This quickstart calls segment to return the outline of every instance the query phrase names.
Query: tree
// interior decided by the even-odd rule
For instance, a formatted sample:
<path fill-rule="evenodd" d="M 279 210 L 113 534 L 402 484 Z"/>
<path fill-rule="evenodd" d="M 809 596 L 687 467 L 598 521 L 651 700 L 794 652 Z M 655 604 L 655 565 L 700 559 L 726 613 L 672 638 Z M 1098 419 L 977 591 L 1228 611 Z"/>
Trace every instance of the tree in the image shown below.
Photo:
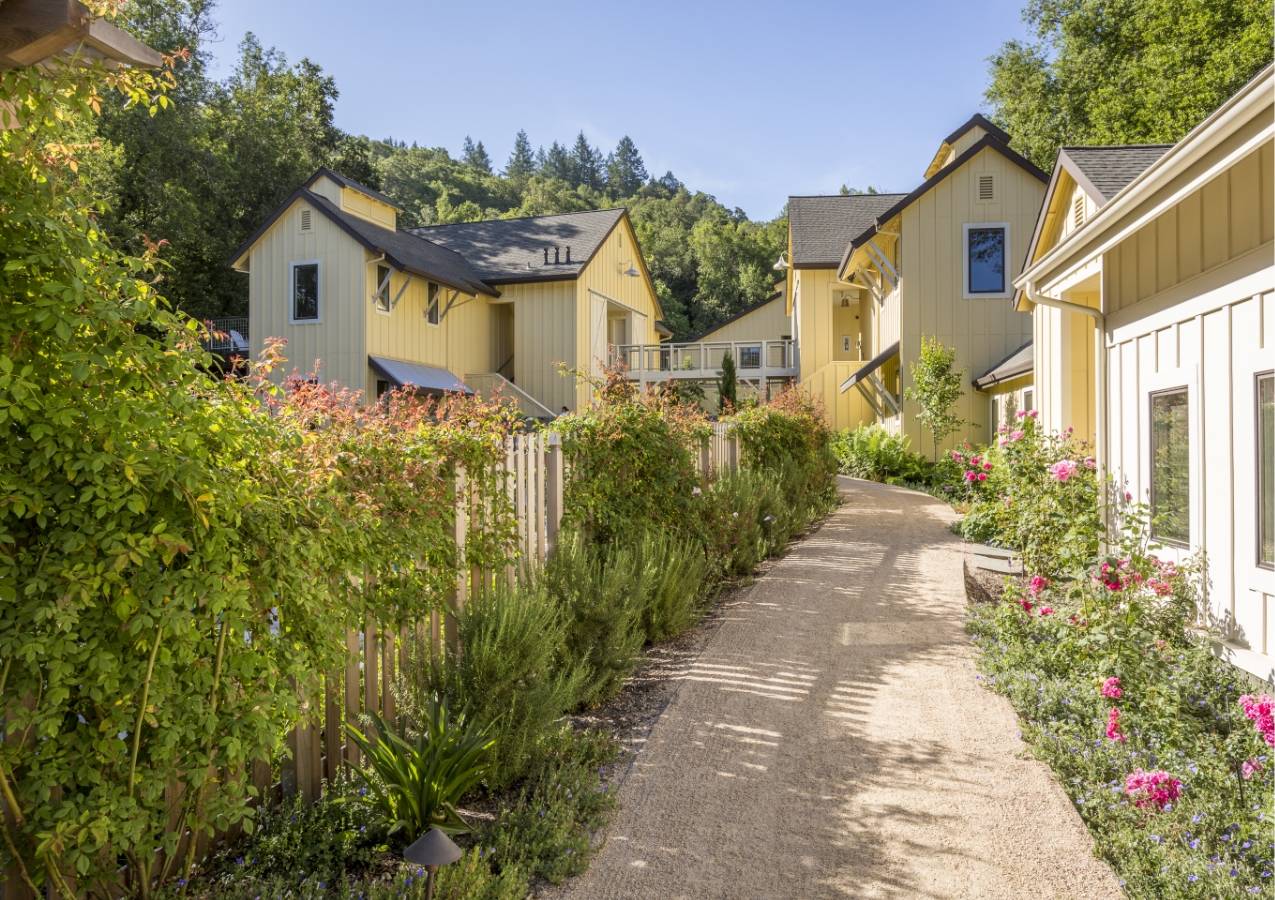
<path fill-rule="evenodd" d="M 519 181 L 529 178 L 536 170 L 536 160 L 526 131 L 519 129 L 515 139 L 514 146 L 504 172 L 505 177 Z"/>
<path fill-rule="evenodd" d="M 964 392 L 962 386 L 965 374 L 955 369 L 955 350 L 944 345 L 937 337 L 922 336 L 920 356 L 910 366 L 912 384 L 905 391 L 905 398 L 919 405 L 917 419 L 931 432 L 934 448 L 934 459 L 937 460 L 938 448 L 944 439 L 967 422 L 954 414 L 954 406 Z"/>
<path fill-rule="evenodd" d="M 574 187 L 579 183 L 575 181 L 575 162 L 571 154 L 558 142 L 554 141 L 545 155 L 543 161 L 539 167 L 542 173 L 549 177 L 564 181 Z"/>
<path fill-rule="evenodd" d="M 464 140 L 462 155 L 462 160 L 467 166 L 489 174 L 493 171 L 490 158 L 481 141 L 475 144 L 467 134 Z"/>
<path fill-rule="evenodd" d="M 840 195 L 844 196 L 855 195 L 875 195 L 881 192 L 874 186 L 870 185 L 865 189 L 860 189 L 856 187 L 850 187 L 843 183 L 839 190 Z"/>
<path fill-rule="evenodd" d="M 612 195 L 618 198 L 634 196 L 649 177 L 641 156 L 630 136 L 626 135 L 619 142 L 615 150 L 608 157 L 606 163 L 606 178 L 607 186 Z"/>
<path fill-rule="evenodd" d="M 1275 28 L 1267 0 L 1029 0 L 1022 16 L 1035 37 L 1006 42 L 992 58 L 986 96 L 996 120 L 1009 132 L 1019 150 L 1047 171 L 1052 168 L 1058 147 L 1066 143 L 1119 144 L 1143 142 L 1175 143 L 1271 60 Z"/>
<path fill-rule="evenodd" d="M 723 356 L 721 370 L 718 381 L 719 403 L 719 414 L 726 415 L 735 410 L 737 406 L 737 377 L 736 368 L 732 353 L 728 350 Z"/>
<path fill-rule="evenodd" d="M 572 176 L 569 180 L 573 186 L 584 186 L 594 190 L 601 190 L 604 186 L 603 168 L 604 162 L 601 153 L 591 145 L 582 130 L 577 137 L 570 155 L 572 163 Z"/>

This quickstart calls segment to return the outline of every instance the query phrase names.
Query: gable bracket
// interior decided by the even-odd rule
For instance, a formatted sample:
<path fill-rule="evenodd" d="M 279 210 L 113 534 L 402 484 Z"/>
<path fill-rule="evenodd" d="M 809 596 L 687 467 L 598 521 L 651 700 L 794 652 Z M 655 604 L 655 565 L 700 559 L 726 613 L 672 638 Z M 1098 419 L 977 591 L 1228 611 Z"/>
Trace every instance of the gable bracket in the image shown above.
<path fill-rule="evenodd" d="M 891 283 L 891 289 L 897 288 L 899 280 L 899 274 L 873 239 L 869 240 L 866 246 L 869 253 L 872 257 L 882 275 Z"/>

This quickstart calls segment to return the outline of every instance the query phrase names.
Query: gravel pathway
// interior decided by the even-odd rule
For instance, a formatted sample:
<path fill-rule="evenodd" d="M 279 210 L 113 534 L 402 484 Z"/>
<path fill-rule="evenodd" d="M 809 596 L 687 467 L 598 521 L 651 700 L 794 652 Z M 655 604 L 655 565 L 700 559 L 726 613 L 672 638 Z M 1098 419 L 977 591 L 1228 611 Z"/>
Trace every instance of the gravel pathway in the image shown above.
<path fill-rule="evenodd" d="M 733 602 L 700 654 L 679 673 L 680 683 L 619 789 L 620 810 L 590 871 L 553 894 L 572 900 L 612 898 L 774 898 L 1119 897 L 1121 892 L 1109 866 L 1094 857 L 1087 831 L 1045 766 L 1028 757 L 1010 705 L 975 682 L 974 650 L 963 632 L 962 543 L 946 529 L 954 516 L 946 506 L 917 492 L 845 479 L 840 509 Z"/>

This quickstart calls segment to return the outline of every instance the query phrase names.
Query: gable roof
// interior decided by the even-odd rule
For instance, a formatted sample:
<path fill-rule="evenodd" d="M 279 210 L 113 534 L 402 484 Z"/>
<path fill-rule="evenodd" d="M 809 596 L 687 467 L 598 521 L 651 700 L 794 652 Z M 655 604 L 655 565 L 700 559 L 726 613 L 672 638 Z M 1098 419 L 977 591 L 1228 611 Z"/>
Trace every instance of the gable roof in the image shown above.
<path fill-rule="evenodd" d="M 485 282 L 494 284 L 575 278 L 579 275 L 626 213 L 624 207 L 562 214 L 429 226 L 413 229 L 410 233 L 461 254 Z M 565 262 L 565 250 L 571 248 L 572 262 Z M 560 250 L 559 262 L 554 262 L 554 249 Z M 546 248 L 549 262 L 545 263 Z"/>
<path fill-rule="evenodd" d="M 1064 147 L 1060 149 L 1058 163 L 1064 166 L 1082 187 L 1101 206 L 1165 154 L 1173 146 L 1169 144 L 1147 145 Z"/>
<path fill-rule="evenodd" d="M 952 174 L 985 149 L 993 150 L 1041 181 L 1048 182 L 1049 176 L 999 138 L 992 134 L 985 134 L 946 166 L 925 180 L 916 188 L 878 215 L 872 223 L 849 241 L 837 266 L 838 272 L 843 271 L 854 251 L 868 242 L 876 233 L 879 228 Z"/>
<path fill-rule="evenodd" d="M 842 251 L 850 239 L 876 220 L 880 212 L 890 207 L 904 194 L 850 194 L 841 195 L 791 196 L 788 201 L 788 214 L 792 245 L 792 266 L 800 268 L 832 268 L 836 266 Z"/>
<path fill-rule="evenodd" d="M 407 232 L 388 229 L 342 210 L 330 200 L 304 187 L 295 190 L 232 255 L 229 263 L 233 266 L 277 220 L 283 213 L 299 200 L 304 200 L 371 252 L 383 254 L 392 266 L 421 276 L 467 294 L 483 294 L 499 297 L 499 292 L 484 282 L 459 254 Z"/>
<path fill-rule="evenodd" d="M 777 290 L 763 299 L 751 304 L 711 327 L 685 339 L 685 343 L 693 343 L 698 342 L 708 335 L 750 314 L 763 308 L 772 303 L 785 299 L 783 290 Z"/>
<path fill-rule="evenodd" d="M 993 123 L 980 113 L 975 113 L 972 117 L 956 129 L 943 140 L 944 145 L 950 145 L 956 142 L 961 137 L 974 128 L 978 127 L 1008 145 L 1011 140 L 1010 135 L 998 126 Z"/>
<path fill-rule="evenodd" d="M 306 188 L 312 187 L 319 178 L 325 176 L 343 186 L 365 194 L 379 201 L 388 205 L 401 212 L 403 208 L 386 195 L 362 184 L 334 170 L 325 166 L 319 168 L 305 183 Z"/>

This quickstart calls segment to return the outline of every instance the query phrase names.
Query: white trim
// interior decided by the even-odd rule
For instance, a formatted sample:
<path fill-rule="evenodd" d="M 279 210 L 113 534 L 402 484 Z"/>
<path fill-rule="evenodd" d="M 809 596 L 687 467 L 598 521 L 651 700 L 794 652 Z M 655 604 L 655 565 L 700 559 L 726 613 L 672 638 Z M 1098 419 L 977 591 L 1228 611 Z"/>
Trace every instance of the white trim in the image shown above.
<path fill-rule="evenodd" d="M 388 316 L 392 313 L 394 305 L 390 296 L 390 289 L 392 282 L 393 268 L 385 261 L 373 263 L 374 281 L 376 273 L 382 265 L 387 269 L 386 276 L 383 282 L 376 282 L 373 294 L 373 308 L 379 314 Z M 382 307 L 381 300 L 383 295 L 386 306 Z"/>
<path fill-rule="evenodd" d="M 293 261 L 289 263 L 289 272 L 287 301 L 288 307 L 287 312 L 289 325 L 311 325 L 322 324 L 323 304 L 322 275 L 322 262 L 316 259 Z M 316 317 L 312 318 L 299 319 L 295 318 L 295 271 L 299 266 L 315 265 L 316 269 Z"/>
<path fill-rule="evenodd" d="M 1136 460 L 1137 484 L 1141 499 L 1150 507 L 1153 470 L 1151 455 L 1151 431 L 1150 410 L 1152 395 L 1185 389 L 1187 394 L 1188 462 L 1188 539 L 1185 546 L 1156 543 L 1154 536 L 1151 541 L 1158 555 L 1179 563 L 1184 562 L 1203 545 L 1201 447 L 1202 425 L 1198 370 L 1195 365 L 1163 368 L 1146 376 L 1138 386 L 1139 420 L 1138 456 Z M 1122 451 L 1122 463 L 1128 464 L 1128 454 Z M 1121 472 L 1126 479 L 1131 473 Z"/>
<path fill-rule="evenodd" d="M 1009 222 L 967 222 L 962 225 L 962 239 L 960 244 L 962 257 L 962 298 L 968 300 L 997 299 L 1006 299 L 1012 296 L 1014 289 L 1010 275 L 1012 254 L 1011 227 Z M 1004 234 L 1002 268 L 1003 289 L 998 292 L 982 292 L 972 293 L 969 288 L 969 233 L 971 229 L 994 229 L 1001 228 Z"/>
<path fill-rule="evenodd" d="M 436 328 L 441 326 L 444 315 L 442 303 L 442 296 L 443 286 L 436 282 L 426 280 L 426 304 L 424 316 L 427 326 Z M 430 308 L 436 309 L 437 321 L 431 321 L 430 314 Z M 431 287 L 434 291 L 431 299 Z"/>
<path fill-rule="evenodd" d="M 1257 519 L 1260 512 L 1257 477 L 1260 461 L 1257 457 L 1257 403 L 1256 378 L 1275 369 L 1275 360 L 1270 348 L 1251 346 L 1237 351 L 1234 363 L 1233 406 L 1234 473 L 1235 477 L 1233 519 L 1235 526 L 1235 547 L 1237 583 L 1235 589 L 1237 605 L 1245 589 L 1275 595 L 1275 571 L 1258 566 L 1258 532 Z"/>

